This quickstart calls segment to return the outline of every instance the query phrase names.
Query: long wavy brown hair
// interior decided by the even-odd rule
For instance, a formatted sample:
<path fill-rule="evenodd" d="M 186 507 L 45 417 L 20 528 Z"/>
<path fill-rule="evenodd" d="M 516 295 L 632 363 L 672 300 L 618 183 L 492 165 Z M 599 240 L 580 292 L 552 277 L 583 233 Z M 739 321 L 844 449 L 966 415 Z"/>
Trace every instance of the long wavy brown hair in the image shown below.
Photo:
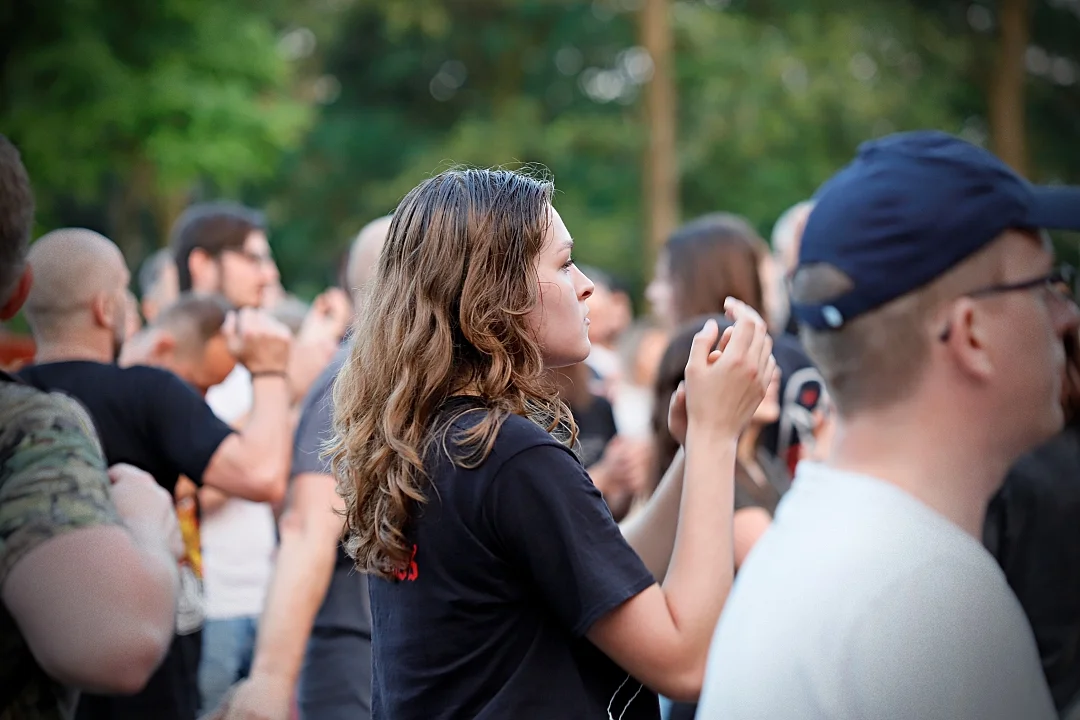
<path fill-rule="evenodd" d="M 327 449 L 345 506 L 344 546 L 360 571 L 389 578 L 410 562 L 409 522 L 417 506 L 427 501 L 428 477 L 424 467 L 432 452 L 446 451 L 458 465 L 475 466 L 488 457 L 502 423 L 511 413 L 528 417 L 549 431 L 564 430 L 563 440 L 572 443 L 576 430 L 567 408 L 544 373 L 540 346 L 530 332 L 526 316 L 540 298 L 535 264 L 548 233 L 553 186 L 549 180 L 510 170 L 456 169 L 441 173 L 413 189 L 395 210 L 376 273 L 359 310 L 352 351 L 334 386 L 334 439 Z M 456 395 L 474 396 L 485 408 L 478 422 L 446 443 L 449 420 L 436 423 L 447 400 Z"/>

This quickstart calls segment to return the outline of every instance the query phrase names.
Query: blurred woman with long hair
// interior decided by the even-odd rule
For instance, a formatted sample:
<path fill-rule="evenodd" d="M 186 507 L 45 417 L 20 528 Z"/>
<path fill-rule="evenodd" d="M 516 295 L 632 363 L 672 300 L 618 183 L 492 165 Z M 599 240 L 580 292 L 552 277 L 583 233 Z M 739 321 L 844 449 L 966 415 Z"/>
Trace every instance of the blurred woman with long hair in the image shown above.
<path fill-rule="evenodd" d="M 654 313 L 672 332 L 684 323 L 700 316 L 722 314 L 726 297 L 733 297 L 748 305 L 764 317 L 775 314 L 774 309 L 767 307 L 764 275 L 769 257 L 767 244 L 743 217 L 718 211 L 692 220 L 672 232 L 657 258 L 654 278 L 645 291 Z M 802 442 L 812 440 L 814 413 L 823 394 L 824 383 L 795 336 L 774 332 L 774 353 L 782 374 L 779 391 L 781 411 L 779 418 L 762 430 L 763 446 L 786 463 L 791 473 L 803 453 Z M 660 480 L 657 472 L 652 482 Z"/>
<path fill-rule="evenodd" d="M 672 417 L 685 450 L 635 526 L 620 530 L 571 448 L 577 429 L 544 370 L 581 362 L 589 354 L 587 303 L 593 286 L 572 262 L 572 239 L 552 204 L 552 184 L 507 170 L 452 170 L 425 181 L 400 201 L 356 333 L 355 347 L 335 387 L 334 467 L 346 508 L 346 549 L 369 578 L 373 637 L 373 705 L 375 718 L 659 718 L 658 693 L 692 700 L 699 692 L 709 641 L 732 580 L 731 524 L 736 443 L 763 396 L 775 366 L 764 324 L 756 313 L 735 302 L 730 306 L 736 325 L 722 336 L 712 321 L 700 330 L 686 368 L 686 391 L 675 400 Z"/>

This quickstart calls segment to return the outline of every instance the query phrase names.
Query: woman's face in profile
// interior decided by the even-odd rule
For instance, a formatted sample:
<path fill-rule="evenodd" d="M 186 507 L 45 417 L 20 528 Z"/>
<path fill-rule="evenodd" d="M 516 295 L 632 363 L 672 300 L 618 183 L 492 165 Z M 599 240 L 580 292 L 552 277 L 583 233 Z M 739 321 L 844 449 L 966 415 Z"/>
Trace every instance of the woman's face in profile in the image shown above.
<path fill-rule="evenodd" d="M 563 367 L 581 362 L 590 354 L 588 307 L 586 302 L 593 292 L 593 284 L 575 265 L 572 258 L 573 241 L 559 214 L 551 208 L 551 219 L 545 241 L 536 262 L 536 272 L 539 282 L 539 300 L 528 316 L 528 322 L 535 338 L 540 345 L 545 367 Z"/>

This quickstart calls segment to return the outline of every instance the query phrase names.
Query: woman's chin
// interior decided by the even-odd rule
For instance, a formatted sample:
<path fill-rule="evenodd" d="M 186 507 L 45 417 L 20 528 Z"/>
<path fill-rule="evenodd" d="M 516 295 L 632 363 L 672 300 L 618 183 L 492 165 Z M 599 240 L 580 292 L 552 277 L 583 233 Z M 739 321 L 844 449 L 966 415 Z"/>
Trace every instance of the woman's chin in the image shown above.
<path fill-rule="evenodd" d="M 583 348 L 573 352 L 562 353 L 557 355 L 543 357 L 543 366 L 547 369 L 552 369 L 576 365 L 585 361 L 589 356 L 591 352 L 591 344 L 586 340 Z"/>

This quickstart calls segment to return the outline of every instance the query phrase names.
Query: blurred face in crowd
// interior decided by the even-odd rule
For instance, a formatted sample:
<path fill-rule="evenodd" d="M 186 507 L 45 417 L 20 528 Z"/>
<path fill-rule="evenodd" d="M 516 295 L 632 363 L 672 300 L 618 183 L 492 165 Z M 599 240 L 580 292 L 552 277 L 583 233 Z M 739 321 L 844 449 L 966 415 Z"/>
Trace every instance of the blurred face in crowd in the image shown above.
<path fill-rule="evenodd" d="M 264 300 L 264 291 L 278 281 L 280 275 L 273 259 L 265 233 L 260 230 L 253 230 L 247 236 L 241 248 L 224 250 L 219 257 L 213 260 L 203 255 L 196 261 L 197 254 L 193 252 L 191 267 L 193 289 L 201 293 L 219 293 L 236 307 L 262 307 Z"/>
<path fill-rule="evenodd" d="M 764 303 L 765 318 L 772 329 L 779 329 L 782 319 L 786 318 L 788 310 L 788 301 L 785 289 L 783 273 L 776 260 L 771 254 L 764 254 L 760 263 L 760 270 L 763 292 L 762 298 Z"/>
<path fill-rule="evenodd" d="M 127 289 L 126 296 L 125 318 L 126 324 L 124 338 L 125 342 L 130 339 L 142 329 L 142 321 L 139 310 L 139 302 L 133 292 Z"/>
<path fill-rule="evenodd" d="M 221 256 L 222 284 L 221 293 L 236 307 L 258 307 L 262 305 L 264 291 L 278 281 L 279 275 L 265 232 L 255 230 L 249 233 L 241 251 L 224 251 Z"/>
<path fill-rule="evenodd" d="M 543 246 L 536 262 L 536 272 L 539 282 L 539 302 L 529 313 L 528 320 L 534 336 L 540 346 L 545 366 L 551 368 L 570 365 L 586 360 L 590 351 L 588 309 L 586 302 L 594 292 L 594 285 L 574 264 L 571 256 L 573 241 L 558 212 L 551 208 L 549 226 Z"/>
<path fill-rule="evenodd" d="M 589 337 L 592 344 L 609 345 L 614 343 L 622 332 L 628 327 L 632 319 L 628 300 L 624 294 L 614 292 L 604 284 L 600 283 L 595 285 L 593 294 L 589 301 Z"/>
<path fill-rule="evenodd" d="M 654 315 L 662 324 L 669 327 L 677 324 L 676 312 L 674 305 L 674 296 L 670 274 L 670 266 L 666 250 L 660 253 L 657 259 L 653 278 L 647 287 L 645 294 Z"/>
<path fill-rule="evenodd" d="M 176 373 L 186 379 L 203 395 L 211 388 L 224 382 L 235 367 L 237 360 L 229 350 L 226 337 L 223 333 L 219 333 L 206 342 L 200 352 L 196 352 L 189 359 L 180 358 L 180 371 Z"/>
<path fill-rule="evenodd" d="M 179 297 L 179 282 L 177 269 L 174 263 L 170 262 L 163 266 L 153 286 L 143 297 L 141 303 L 142 316 L 149 322 L 153 322 L 159 313 L 173 303 Z"/>
<path fill-rule="evenodd" d="M 962 357 L 975 372 L 992 373 L 998 396 L 999 417 L 1006 418 L 1020 435 L 1020 448 L 1029 448 L 1052 436 L 1060 427 L 1064 419 L 1061 398 L 1065 368 L 1064 336 L 1076 330 L 1079 315 L 1073 297 L 1073 288 L 1041 283 L 1025 290 L 986 294 L 965 301 L 982 307 L 986 331 L 976 338 L 984 348 L 981 357 L 970 351 L 972 332 L 963 325 L 965 315 L 950 314 L 950 333 L 959 325 L 961 334 L 959 346 Z M 1055 266 L 1048 237 L 1040 238 L 1030 233 L 1010 231 L 1000 241 L 1001 285 L 1023 284 L 1049 275 Z"/>
<path fill-rule="evenodd" d="M 784 276 L 793 273 L 798 264 L 798 259 L 802 235 L 811 211 L 812 207 L 808 205 L 799 209 L 793 224 L 792 241 L 785 246 L 780 254 L 780 260 L 783 266 L 778 269 Z"/>

